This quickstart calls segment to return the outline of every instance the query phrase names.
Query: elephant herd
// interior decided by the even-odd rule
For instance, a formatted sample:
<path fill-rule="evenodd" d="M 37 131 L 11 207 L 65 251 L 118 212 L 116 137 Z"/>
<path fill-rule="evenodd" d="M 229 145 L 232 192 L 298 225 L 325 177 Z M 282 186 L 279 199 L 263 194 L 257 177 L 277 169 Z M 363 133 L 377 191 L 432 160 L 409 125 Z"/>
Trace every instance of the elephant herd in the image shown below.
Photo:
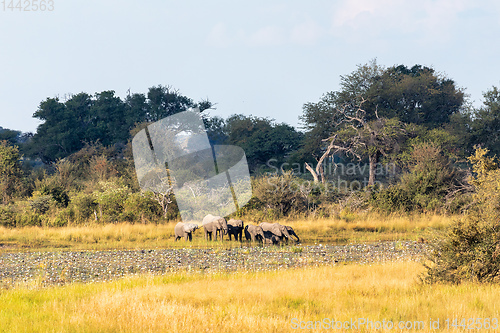
<path fill-rule="evenodd" d="M 249 224 L 245 226 L 242 220 L 231 219 L 227 221 L 222 217 L 209 214 L 203 218 L 202 225 L 205 235 L 205 240 L 212 240 L 212 235 L 215 241 L 219 236 L 221 241 L 223 241 L 223 236 L 228 235 L 230 241 L 234 235 L 234 240 L 242 242 L 244 233 L 246 241 L 259 242 L 265 244 L 279 244 L 283 241 L 287 243 L 290 238 L 298 243 L 300 239 L 294 231 L 292 227 L 274 223 L 263 222 L 258 225 Z M 200 227 L 199 224 L 178 222 L 174 229 L 176 241 L 183 237 L 187 241 L 192 241 L 192 235 L 194 231 Z"/>

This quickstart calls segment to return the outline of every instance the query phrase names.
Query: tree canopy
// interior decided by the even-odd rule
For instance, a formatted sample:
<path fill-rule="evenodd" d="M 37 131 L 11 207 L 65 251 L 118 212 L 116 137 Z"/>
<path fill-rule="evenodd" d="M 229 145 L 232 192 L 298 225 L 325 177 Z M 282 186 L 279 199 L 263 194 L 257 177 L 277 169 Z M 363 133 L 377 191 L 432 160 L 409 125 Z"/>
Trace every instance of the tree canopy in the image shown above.
<path fill-rule="evenodd" d="M 43 121 L 39 126 L 33 138 L 29 151 L 30 155 L 39 157 L 48 162 L 63 158 L 83 148 L 86 143 L 99 142 L 106 146 L 119 144 L 125 145 L 130 137 L 130 131 L 140 123 L 153 122 L 173 114 L 184 111 L 191 107 L 209 108 L 212 104 L 208 101 L 201 101 L 197 103 L 170 87 L 161 85 L 150 87 L 147 95 L 139 93 L 129 94 L 124 100 L 117 96 L 113 90 L 105 91 L 91 95 L 83 92 L 72 96 L 64 102 L 57 97 L 47 99 L 41 102 L 33 117 Z"/>

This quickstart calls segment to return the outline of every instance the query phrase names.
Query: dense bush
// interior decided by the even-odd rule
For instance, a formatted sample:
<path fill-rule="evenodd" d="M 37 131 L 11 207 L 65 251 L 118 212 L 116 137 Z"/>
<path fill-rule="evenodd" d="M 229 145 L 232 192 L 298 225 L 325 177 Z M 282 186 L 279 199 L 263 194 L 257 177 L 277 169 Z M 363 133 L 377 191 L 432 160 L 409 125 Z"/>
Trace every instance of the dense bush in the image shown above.
<path fill-rule="evenodd" d="M 432 254 L 429 259 L 431 263 L 427 266 L 427 274 L 424 279 L 428 282 L 444 282 L 459 283 L 464 281 L 495 282 L 500 282 L 500 170 L 497 163 L 493 159 L 486 156 L 487 150 L 483 149 L 477 149 L 474 155 L 469 158 L 473 165 L 475 176 L 471 181 L 475 187 L 472 204 L 469 208 L 468 214 L 454 223 L 442 238 L 438 238 L 432 245 L 433 249 Z"/>
<path fill-rule="evenodd" d="M 163 212 L 161 207 L 156 200 L 152 197 L 150 193 L 134 193 L 129 195 L 127 199 L 124 203 L 124 210 L 122 214 L 122 219 L 126 221 L 133 222 L 137 221 L 146 222 L 158 221 L 162 216 Z"/>
<path fill-rule="evenodd" d="M 0 225 L 4 227 L 15 227 L 16 225 L 16 218 L 15 213 L 12 209 L 12 208 L 8 206 L 3 205 L 1 206 L 0 207 Z"/>
<path fill-rule="evenodd" d="M 378 192 L 374 191 L 372 195 L 372 205 L 377 208 L 383 211 L 444 211 L 459 210 L 466 201 L 460 197 L 466 188 L 462 185 L 465 175 L 462 171 L 456 168 L 449 159 L 443 153 L 439 147 L 433 144 L 423 143 L 414 146 L 412 151 L 411 156 L 406 164 L 408 171 L 402 175 L 398 183 L 392 185 Z"/>

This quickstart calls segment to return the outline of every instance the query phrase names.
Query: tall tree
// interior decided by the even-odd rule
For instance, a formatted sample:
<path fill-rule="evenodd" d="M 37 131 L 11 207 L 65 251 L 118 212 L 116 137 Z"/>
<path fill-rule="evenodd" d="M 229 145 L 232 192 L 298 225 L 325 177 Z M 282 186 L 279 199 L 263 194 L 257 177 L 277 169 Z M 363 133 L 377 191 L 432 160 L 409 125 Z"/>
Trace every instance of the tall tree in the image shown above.
<path fill-rule="evenodd" d="M 149 88 L 147 97 L 143 94 L 135 94 L 129 95 L 123 100 L 117 96 L 113 90 L 100 92 L 92 96 L 83 92 L 72 96 L 63 103 L 57 98 L 48 98 L 42 102 L 33 116 L 42 121 L 38 128 L 28 149 L 29 155 L 40 157 L 46 162 L 52 162 L 65 157 L 81 149 L 86 143 L 99 142 L 106 146 L 118 144 L 125 145 L 130 137 L 130 131 L 145 123 L 155 122 L 163 118 L 185 110 L 191 107 L 199 107 L 203 110 L 212 107 L 212 103 L 205 99 L 196 104 L 189 98 L 180 94 L 177 90 L 162 85 Z"/>
<path fill-rule="evenodd" d="M 484 97 L 483 106 L 476 111 L 473 117 L 471 136 L 472 136 L 471 141 L 476 144 L 488 149 L 493 154 L 500 155 L 500 90 L 495 86 L 483 94 Z"/>
<path fill-rule="evenodd" d="M 366 185 L 375 185 L 376 167 L 380 157 L 385 156 L 394 151 L 400 146 L 404 131 L 404 124 L 395 118 L 390 119 L 384 118 L 379 118 L 377 113 L 375 120 L 368 120 L 366 111 L 362 108 L 363 100 L 361 104 L 353 114 L 350 104 L 336 110 L 335 118 L 342 119 L 337 124 L 333 135 L 324 141 L 328 143 L 326 150 L 319 159 L 315 170 L 306 163 L 306 167 L 311 173 L 316 182 L 320 176 L 323 183 L 327 180 L 323 172 L 323 160 L 331 153 L 336 153 L 340 152 L 360 160 L 368 157 L 369 167 L 369 178 Z"/>
<path fill-rule="evenodd" d="M 292 127 L 284 123 L 278 124 L 269 119 L 251 116 L 237 115 L 233 115 L 227 119 L 224 131 L 227 136 L 226 143 L 239 146 L 244 149 L 248 160 L 250 170 L 254 172 L 271 160 L 278 164 L 283 163 L 288 155 L 297 149 L 300 144 L 302 134 L 298 132 Z"/>
<path fill-rule="evenodd" d="M 335 136 L 337 131 L 343 130 L 344 136 L 348 133 L 343 128 L 339 128 L 338 124 L 350 119 L 351 126 L 353 138 L 357 138 L 366 144 L 366 136 L 361 129 L 376 128 L 380 127 L 383 132 L 392 128 L 403 128 L 395 122 L 418 124 L 427 128 L 436 128 L 448 123 L 451 116 L 458 114 L 464 104 L 464 93 L 456 87 L 453 81 L 436 73 L 433 69 L 416 65 L 410 68 L 403 65 L 384 68 L 374 60 L 364 65 L 358 65 L 356 70 L 351 73 L 340 78 L 340 90 L 328 92 L 316 103 L 306 103 L 303 108 L 303 114 L 300 118 L 306 131 L 305 139 L 298 155 L 302 157 L 304 161 L 311 161 L 306 156 L 312 156 L 318 164 L 314 170 L 310 165 L 308 169 L 315 177 L 321 177 L 322 168 L 321 164 L 329 154 L 340 150 L 331 146 L 332 137 L 340 141 L 340 136 Z M 371 154 L 363 155 L 370 160 L 375 160 L 376 155 Z M 362 103 L 363 118 L 357 121 Z M 348 149 L 353 152 L 360 149 Z M 381 138 L 378 133 L 374 136 Z M 386 124 L 393 124 L 387 128 Z"/>
<path fill-rule="evenodd" d="M 22 182 L 23 175 L 18 147 L 9 145 L 8 141 L 0 141 L 0 198 L 2 203 L 6 203 L 13 197 L 21 195 L 26 189 L 23 189 Z"/>

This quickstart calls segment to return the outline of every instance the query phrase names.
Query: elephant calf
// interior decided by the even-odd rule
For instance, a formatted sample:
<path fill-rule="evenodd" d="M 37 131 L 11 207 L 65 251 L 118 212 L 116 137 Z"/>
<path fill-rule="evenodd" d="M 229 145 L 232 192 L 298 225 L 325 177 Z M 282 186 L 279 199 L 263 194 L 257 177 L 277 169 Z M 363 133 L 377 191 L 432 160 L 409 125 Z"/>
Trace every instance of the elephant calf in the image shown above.
<path fill-rule="evenodd" d="M 179 240 L 182 237 L 184 237 L 186 241 L 192 241 L 192 233 L 199 227 L 197 224 L 191 223 L 184 223 L 180 222 L 178 223 L 177 223 L 174 229 L 175 235 L 175 241 Z"/>
<path fill-rule="evenodd" d="M 263 242 L 264 244 L 268 244 L 279 245 L 280 243 L 280 238 L 269 231 L 264 231 L 264 237 Z"/>
<path fill-rule="evenodd" d="M 231 220 L 227 221 L 228 231 L 229 240 L 231 240 L 231 239 L 232 234 L 237 242 L 238 239 L 241 243 L 242 240 L 242 236 L 244 227 L 244 224 L 242 220 L 230 219 Z"/>
<path fill-rule="evenodd" d="M 264 234 L 262 227 L 255 225 L 246 225 L 244 229 L 246 240 L 249 241 L 251 240 L 253 242 L 258 241 L 263 242 L 265 237 Z"/>

